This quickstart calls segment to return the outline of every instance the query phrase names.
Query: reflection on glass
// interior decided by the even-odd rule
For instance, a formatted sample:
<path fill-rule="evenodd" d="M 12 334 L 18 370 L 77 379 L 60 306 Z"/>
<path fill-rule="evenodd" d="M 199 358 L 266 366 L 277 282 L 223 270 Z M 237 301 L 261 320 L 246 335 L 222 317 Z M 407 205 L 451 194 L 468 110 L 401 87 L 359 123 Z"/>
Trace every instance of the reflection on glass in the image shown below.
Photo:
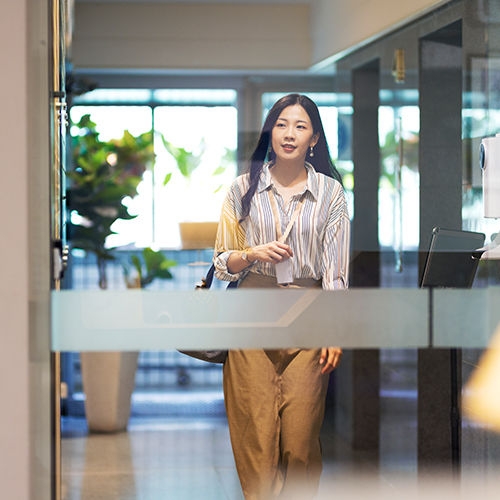
<path fill-rule="evenodd" d="M 463 407 L 465 414 L 472 420 L 500 432 L 500 393 L 498 390 L 498 381 L 500 378 L 500 324 L 499 324 L 487 349 L 481 358 L 478 366 L 475 370 L 464 388 Z"/>
<path fill-rule="evenodd" d="M 155 130 L 164 137 L 165 142 L 157 138 L 156 145 L 157 158 L 155 167 L 154 194 L 155 205 L 154 212 L 154 241 L 156 245 L 165 248 L 177 248 L 181 246 L 179 227 L 180 222 L 201 222 L 218 220 L 222 203 L 228 187 L 236 175 L 236 157 L 237 115 L 235 107 L 171 106 L 156 107 L 154 115 Z"/>
<path fill-rule="evenodd" d="M 418 162 L 419 106 L 404 106 L 398 107 L 380 106 L 379 111 L 379 135 L 380 139 L 382 168 L 379 189 L 379 239 L 381 247 L 389 247 L 398 252 L 417 249 L 419 240 L 419 185 Z"/>

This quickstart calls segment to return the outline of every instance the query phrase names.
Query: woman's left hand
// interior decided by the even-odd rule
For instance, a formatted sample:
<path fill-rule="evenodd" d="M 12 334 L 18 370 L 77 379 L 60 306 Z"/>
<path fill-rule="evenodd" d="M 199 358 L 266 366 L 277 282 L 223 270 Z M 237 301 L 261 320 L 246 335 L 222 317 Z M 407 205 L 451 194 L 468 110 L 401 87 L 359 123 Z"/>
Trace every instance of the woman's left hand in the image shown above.
<path fill-rule="evenodd" d="M 319 361 L 322 366 L 321 373 L 324 374 L 328 374 L 332 372 L 338 365 L 342 356 L 342 349 L 338 347 L 329 347 L 321 349 L 320 361 Z"/>

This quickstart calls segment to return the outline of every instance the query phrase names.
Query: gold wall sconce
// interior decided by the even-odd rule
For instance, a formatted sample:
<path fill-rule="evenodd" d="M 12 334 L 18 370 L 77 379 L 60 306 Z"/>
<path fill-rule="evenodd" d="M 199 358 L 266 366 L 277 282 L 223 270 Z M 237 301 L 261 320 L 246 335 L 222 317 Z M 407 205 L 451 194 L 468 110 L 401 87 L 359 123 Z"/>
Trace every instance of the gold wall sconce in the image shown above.
<path fill-rule="evenodd" d="M 405 65 L 405 53 L 404 49 L 396 49 L 394 53 L 393 65 L 392 74 L 396 83 L 405 83 L 405 74 L 406 70 Z"/>

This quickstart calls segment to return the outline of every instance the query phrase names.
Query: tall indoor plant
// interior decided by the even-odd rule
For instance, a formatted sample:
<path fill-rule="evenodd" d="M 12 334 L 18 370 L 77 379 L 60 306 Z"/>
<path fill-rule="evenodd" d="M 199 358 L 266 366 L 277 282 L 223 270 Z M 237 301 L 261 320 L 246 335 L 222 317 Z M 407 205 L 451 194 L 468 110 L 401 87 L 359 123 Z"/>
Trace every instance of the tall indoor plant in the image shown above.
<path fill-rule="evenodd" d="M 118 432 L 126 430 L 130 415 L 132 394 L 135 386 L 135 376 L 138 364 L 139 352 L 135 351 L 121 352 L 89 352 L 81 353 L 82 378 L 86 396 L 85 407 L 88 429 L 95 432 Z M 161 251 L 156 251 L 148 247 L 139 254 L 133 254 L 128 263 L 123 263 L 124 275 L 127 288 L 144 288 L 157 279 L 169 279 L 173 277 L 169 269 L 177 263 L 167 258 Z"/>
<path fill-rule="evenodd" d="M 99 288 L 104 289 L 108 287 L 106 268 L 109 261 L 115 258 L 112 248 L 106 247 L 106 238 L 113 234 L 112 225 L 119 219 L 133 219 L 124 203 L 125 198 L 136 196 L 138 186 L 146 169 L 154 160 L 153 135 L 150 131 L 135 137 L 126 130 L 121 138 L 102 142 L 90 115 L 84 115 L 75 126 L 77 132 L 72 139 L 72 165 L 68 173 L 67 208 L 70 214 L 69 232 L 68 236 L 72 248 L 82 249 L 95 255 L 97 260 Z M 118 432 L 126 429 L 130 413 L 131 396 L 134 386 L 139 352 L 118 352 L 83 352 L 80 357 L 87 423 L 90 431 L 101 432 Z"/>
<path fill-rule="evenodd" d="M 72 167 L 67 173 L 69 184 L 67 192 L 67 208 L 70 213 L 69 238 L 72 248 L 79 248 L 96 255 L 99 277 L 99 287 L 103 289 L 107 288 L 106 263 L 114 258 L 113 249 L 106 246 L 106 239 L 113 233 L 112 226 L 118 219 L 127 220 L 134 218 L 123 203 L 126 198 L 134 198 L 137 194 L 137 188 L 147 167 L 153 163 L 155 157 L 152 130 L 136 136 L 125 130 L 121 138 L 102 141 L 90 116 L 86 113 L 75 126 L 78 131 L 72 138 Z"/>

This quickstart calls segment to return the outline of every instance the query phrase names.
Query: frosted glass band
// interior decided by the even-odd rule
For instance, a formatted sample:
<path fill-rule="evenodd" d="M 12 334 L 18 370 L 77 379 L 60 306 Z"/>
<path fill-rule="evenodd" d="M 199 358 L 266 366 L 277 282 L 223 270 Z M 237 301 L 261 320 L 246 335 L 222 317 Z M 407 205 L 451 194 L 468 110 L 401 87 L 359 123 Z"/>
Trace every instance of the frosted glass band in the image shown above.
<path fill-rule="evenodd" d="M 483 289 L 461 290 L 434 290 L 410 289 L 354 289 L 331 292 L 313 289 L 283 290 L 186 291 L 180 292 L 169 291 L 155 292 L 140 290 L 114 291 L 52 291 L 52 351 L 197 349 L 242 348 L 317 347 L 328 345 L 339 345 L 345 348 L 399 348 L 442 347 L 485 348 L 500 321 L 500 286 Z M 429 300 L 432 300 L 432 322 L 429 316 Z"/>
<path fill-rule="evenodd" d="M 487 346 L 497 326 L 500 322 L 500 287 L 488 287 L 488 288 L 465 290 L 434 290 L 433 296 L 434 340 L 434 346 L 441 347 L 483 348 Z"/>
<path fill-rule="evenodd" d="M 191 349 L 308 347 L 339 345 L 345 348 L 385 348 L 424 347 L 428 345 L 429 326 L 428 291 L 417 289 L 352 289 L 345 291 L 326 291 L 313 289 L 273 290 L 242 290 L 227 291 L 163 291 L 159 292 L 140 290 L 110 291 L 83 291 L 65 290 L 52 292 L 52 340 L 51 347 L 53 351 L 81 351 Z"/>

